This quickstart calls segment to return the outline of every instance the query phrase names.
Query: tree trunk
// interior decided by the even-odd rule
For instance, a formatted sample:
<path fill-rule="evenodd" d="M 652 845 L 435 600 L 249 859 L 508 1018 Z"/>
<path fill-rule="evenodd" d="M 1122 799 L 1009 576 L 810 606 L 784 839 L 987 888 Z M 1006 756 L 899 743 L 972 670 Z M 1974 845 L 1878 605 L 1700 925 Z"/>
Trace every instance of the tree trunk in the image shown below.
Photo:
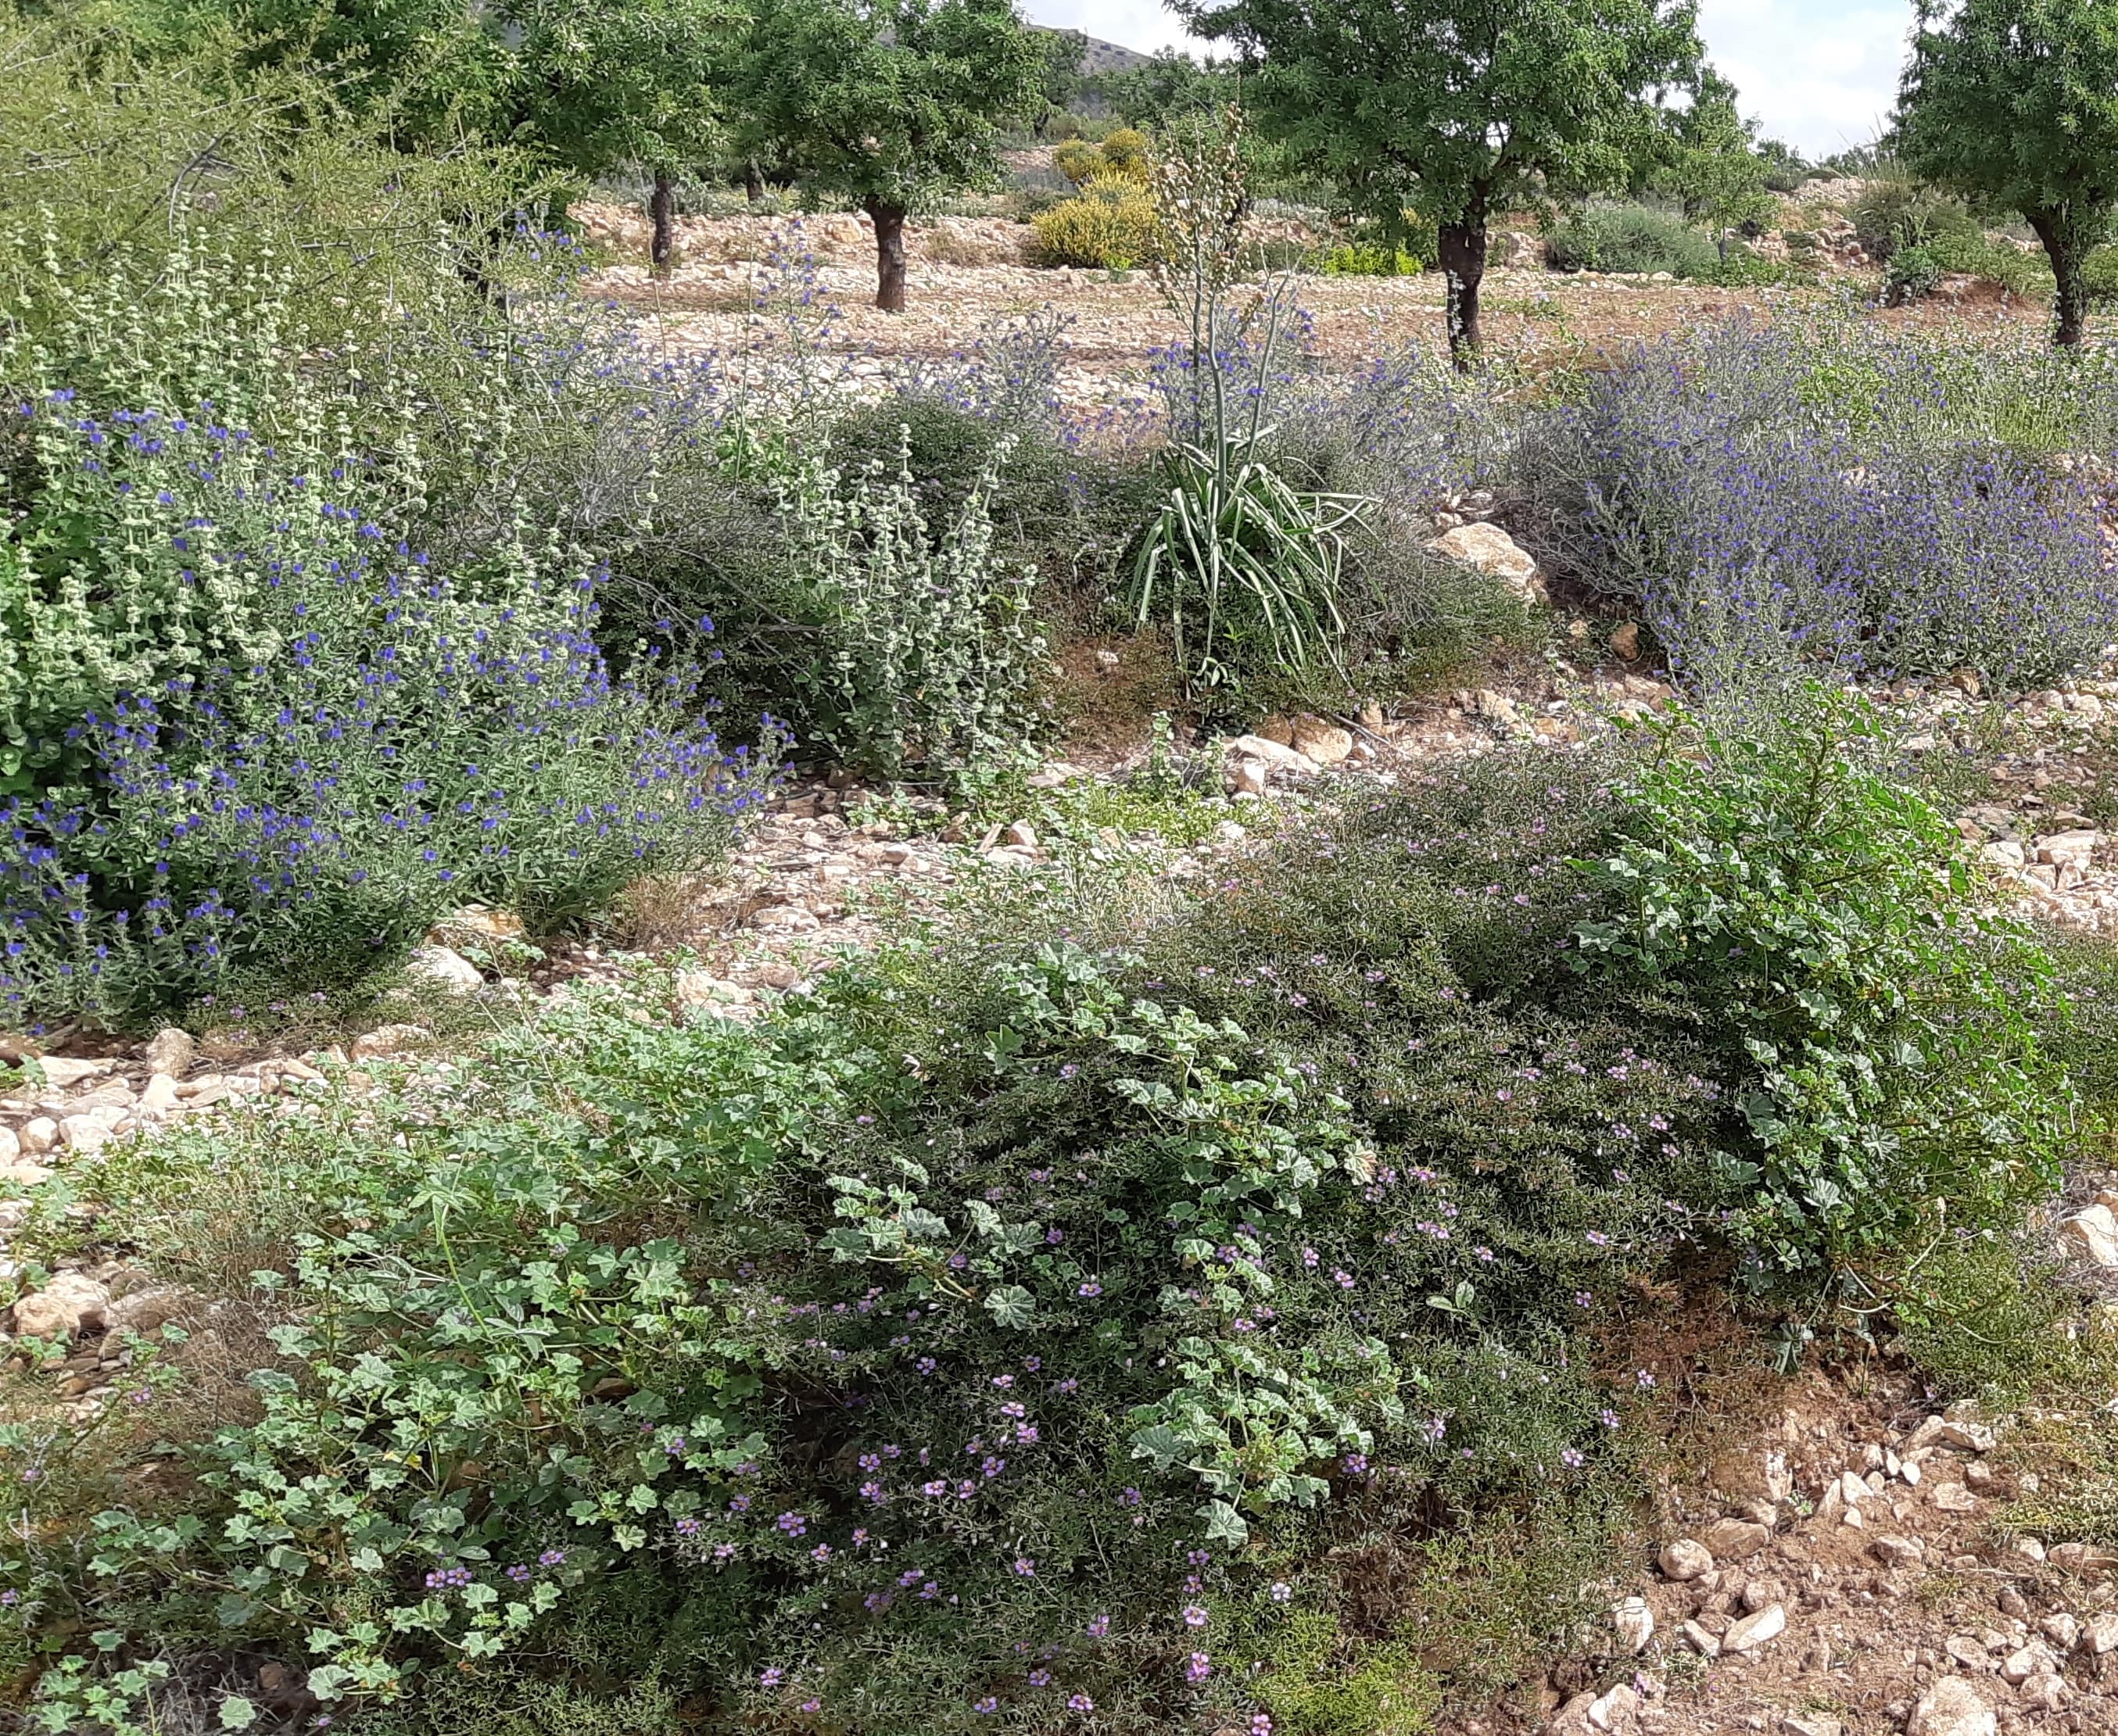
<path fill-rule="evenodd" d="M 2083 268 L 2088 248 L 2085 239 L 2064 210 L 2024 210 L 2023 215 L 2046 250 L 2056 280 L 2054 341 L 2056 346 L 2078 350 L 2082 346 L 2089 298 Z"/>
<path fill-rule="evenodd" d="M 743 181 L 747 201 L 754 205 L 761 202 L 765 195 L 765 182 L 756 159 L 745 159 L 743 165 Z"/>
<path fill-rule="evenodd" d="M 656 169 L 649 209 L 653 227 L 650 261 L 656 275 L 667 275 L 673 250 L 674 215 L 674 179 L 668 169 Z"/>
<path fill-rule="evenodd" d="M 904 234 L 906 207 L 872 196 L 864 201 L 864 208 L 874 224 L 878 261 L 878 286 L 876 305 L 879 310 L 895 312 L 902 312 L 905 307 L 906 259 Z"/>
<path fill-rule="evenodd" d="M 1478 360 L 1482 341 L 1479 321 L 1479 292 L 1486 263 L 1488 232 L 1482 209 L 1468 213 L 1463 219 L 1438 227 L 1439 262 L 1445 280 L 1447 330 L 1452 362 L 1458 372 L 1470 372 Z"/>

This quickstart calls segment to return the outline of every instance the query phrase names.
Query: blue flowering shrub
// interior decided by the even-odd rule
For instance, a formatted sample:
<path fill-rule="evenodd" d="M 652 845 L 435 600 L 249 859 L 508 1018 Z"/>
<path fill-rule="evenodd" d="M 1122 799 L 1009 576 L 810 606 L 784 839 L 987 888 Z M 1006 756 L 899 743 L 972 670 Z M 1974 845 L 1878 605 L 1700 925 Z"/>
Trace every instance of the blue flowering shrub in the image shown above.
<path fill-rule="evenodd" d="M 1516 462 L 1530 536 L 1540 556 L 1566 579 L 1639 612 L 1683 677 L 1711 686 L 1760 671 L 1829 665 L 1851 675 L 1931 674 L 1968 666 L 2000 686 L 2037 686 L 2094 660 L 2118 626 L 2118 593 L 2105 563 L 2095 496 L 2046 455 L 2053 446 L 2102 451 L 2111 438 L 2093 381 L 2058 374 L 2065 363 L 1997 358 L 1832 330 L 1819 339 L 1737 323 L 1658 343 L 1586 379 L 1571 399 L 1528 418 Z"/>
<path fill-rule="evenodd" d="M 68 387 L 18 404 L 8 436 L 12 495 L 24 504 L 0 555 L 8 616 L 0 714 L 15 792 L 0 814 L 0 1000 L 17 1021 L 81 1015 L 121 1023 L 236 986 L 277 996 L 340 988 L 393 962 L 437 915 L 471 898 L 502 902 L 544 928 L 594 909 L 644 869 L 687 869 L 719 856 L 737 815 L 770 787 L 774 750 L 724 751 L 706 721 L 687 671 L 643 644 L 617 676 L 594 639 L 598 575 L 580 556 L 518 524 L 455 572 L 444 573 L 409 541 L 420 493 L 413 445 L 384 461 L 358 454 L 323 418 L 287 416 L 269 439 L 214 404 L 86 412 Z"/>
<path fill-rule="evenodd" d="M 1349 801 L 1186 898 L 1089 860 L 1041 885 L 1006 876 L 927 932 L 843 967 L 752 1027 L 668 1017 L 669 984 L 653 976 L 556 1008 L 433 1087 L 385 1068 L 380 1097 L 319 1085 L 302 1116 L 171 1132 L 83 1175 L 105 1235 L 225 1305 L 215 1352 L 241 1380 L 189 1413 L 156 1383 L 218 1367 L 172 1338 L 93 1441 L 22 1424 L 0 1444 L 65 1476 L 20 1484 L 31 1516 L 1 1555 L 14 1669 L 39 1660 L 55 1729 L 127 1669 L 220 1656 L 236 1689 L 266 1656 L 292 1671 L 294 1711 L 395 1704 L 396 1729 L 540 1655 L 689 1697 L 712 1726 L 906 1731 L 1043 1728 L 1090 1710 L 1129 1727 L 1423 1731 L 1449 1698 L 1486 1692 L 1578 1619 L 1594 1554 L 1640 1477 L 1630 1423 L 1658 1402 L 1653 1327 L 1672 1289 L 1779 1275 L 1781 1305 L 1801 1310 L 1835 1267 L 1905 1233 L 1991 1221 L 2049 1153 L 2065 1091 L 2028 1038 L 2040 959 L 2023 936 L 1985 927 L 1946 829 L 1869 781 L 1829 713 L 1751 757 L 1706 735 L 1606 758 L 1513 754 Z M 1476 1644 L 1440 1621 L 1478 1563 L 1491 1563 Z M 109 1664 L 49 1656 L 93 1628 Z M 142 1480 L 139 1455 L 186 1474 Z"/>

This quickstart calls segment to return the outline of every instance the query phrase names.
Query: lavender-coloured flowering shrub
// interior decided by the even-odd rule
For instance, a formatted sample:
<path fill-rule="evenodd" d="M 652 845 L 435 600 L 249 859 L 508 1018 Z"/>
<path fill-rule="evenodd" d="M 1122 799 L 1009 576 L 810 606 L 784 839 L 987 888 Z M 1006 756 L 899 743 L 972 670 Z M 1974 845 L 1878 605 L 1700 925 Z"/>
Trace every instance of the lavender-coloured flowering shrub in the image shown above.
<path fill-rule="evenodd" d="M 1683 676 L 1709 686 L 1805 665 L 1861 674 L 1930 674 L 1968 665 L 2003 687 L 2046 683 L 2093 659 L 2118 627 L 2118 587 L 2108 570 L 2093 498 L 2065 469 L 2007 441 L 1991 395 L 1941 354 L 1858 347 L 1850 352 L 1738 323 L 1652 345 L 1587 380 L 1575 400 L 1531 418 L 1517 463 L 1530 537 L 1546 561 L 1570 579 L 1639 610 Z"/>
<path fill-rule="evenodd" d="M 298 456 L 222 421 L 214 406 L 86 415 L 61 390 L 20 411 L 35 479 L 16 549 L 11 732 L 29 750 L 0 841 L 0 1002 L 16 1020 L 81 1015 L 123 1022 L 238 984 L 266 982 L 279 995 L 340 987 L 391 962 L 442 912 L 476 898 L 505 903 L 543 926 L 592 909 L 642 870 L 693 867 L 724 850 L 733 818 L 770 787 L 775 738 L 760 753 L 724 751 L 695 702 L 692 677 L 644 645 L 616 679 L 594 639 L 597 572 L 523 533 L 491 547 L 482 566 L 445 574 L 405 538 L 406 473 L 317 442 Z"/>

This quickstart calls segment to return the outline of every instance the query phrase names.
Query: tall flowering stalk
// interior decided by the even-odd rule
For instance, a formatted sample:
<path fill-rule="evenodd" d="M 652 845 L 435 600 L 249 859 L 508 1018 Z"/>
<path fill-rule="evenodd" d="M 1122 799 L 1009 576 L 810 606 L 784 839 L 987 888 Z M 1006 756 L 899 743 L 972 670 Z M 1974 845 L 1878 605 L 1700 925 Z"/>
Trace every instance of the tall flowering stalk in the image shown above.
<path fill-rule="evenodd" d="M 1274 431 L 1265 418 L 1291 310 L 1290 278 L 1269 279 L 1241 314 L 1228 303 L 1242 275 L 1249 200 L 1242 155 L 1242 116 L 1232 105 L 1215 122 L 1180 131 L 1152 173 L 1164 234 L 1155 277 L 1165 300 L 1186 330 L 1184 344 L 1163 376 L 1173 423 L 1164 498 L 1140 537 L 1131 571 L 1132 607 L 1141 625 L 1166 616 L 1185 681 L 1194 688 L 1222 686 L 1253 657 L 1287 669 L 1339 665 L 1346 627 L 1339 604 L 1347 531 L 1363 521 L 1373 503 L 1363 496 L 1297 489 L 1266 459 L 1262 449 Z"/>

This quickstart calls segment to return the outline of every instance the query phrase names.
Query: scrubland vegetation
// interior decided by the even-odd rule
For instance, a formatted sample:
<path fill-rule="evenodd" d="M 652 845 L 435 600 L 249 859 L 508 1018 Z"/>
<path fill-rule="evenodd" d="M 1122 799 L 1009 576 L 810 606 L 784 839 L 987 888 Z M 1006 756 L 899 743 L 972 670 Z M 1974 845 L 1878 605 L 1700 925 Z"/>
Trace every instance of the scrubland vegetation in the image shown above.
<path fill-rule="evenodd" d="M 1722 324 L 1555 377 L 1473 367 L 1487 218 L 1545 207 L 1555 261 L 1741 274 L 1740 225 L 1787 164 L 1720 107 L 1658 120 L 1650 87 L 1697 71 L 1688 16 L 1635 7 L 1632 66 L 1535 160 L 1422 170 L 1342 245 L 1335 270 L 1440 261 L 1452 279 L 1452 356 L 1390 353 L 1350 374 L 1312 365 L 1294 272 L 1268 272 L 1246 226 L 1264 178 L 1302 173 L 1375 187 L 1368 143 L 1242 118 L 1194 104 L 1061 160 L 1136 256 L 1045 213 L 1043 245 L 1153 272 L 1185 336 L 1154 364 L 1149 415 L 1089 421 L 1060 404 L 1057 324 L 1029 321 L 861 385 L 805 338 L 825 315 L 798 252 L 775 261 L 774 366 L 671 352 L 593 294 L 563 208 L 569 177 L 640 170 L 664 244 L 676 182 L 711 155 L 677 107 L 694 85 L 728 105 L 715 173 L 785 172 L 874 218 L 885 298 L 908 289 L 890 237 L 934 189 L 973 179 L 1038 75 L 1010 15 L 957 0 L 875 16 L 789 0 L 723 85 L 690 53 L 738 26 L 710 7 L 613 7 L 603 48 L 524 6 L 513 37 L 421 35 L 412 71 L 266 12 L 0 17 L 1 993 L 27 1039 L 225 1026 L 330 1033 L 383 1016 L 408 951 L 466 904 L 518 915 L 528 947 L 603 924 L 632 884 L 712 870 L 796 765 L 1001 819 L 1066 724 L 1061 642 L 1131 635 L 1190 742 L 1302 707 L 1348 715 L 1448 685 L 1484 659 L 1582 655 L 1542 604 L 1428 547 L 1442 502 L 1487 496 L 1582 618 L 1631 625 L 1687 698 L 1649 723 L 1335 784 L 1191 880 L 1158 872 L 1154 833 L 1195 842 L 1226 814 L 1214 756 L 1159 746 L 1035 874 L 967 872 L 943 906 L 742 1023 L 685 1004 L 672 959 L 489 1019 L 442 1054 L 326 1064 L 293 1103 L 120 1140 L 25 1191 L 7 1281 L 29 1295 L 65 1262 L 108 1253 L 190 1300 L 131 1341 L 122 1392 L 84 1413 L 50 1394 L 64 1343 L 18 1336 L 0 1466 L 16 1498 L 0 1552 L 0 1652 L 24 1729 L 668 1734 L 684 1730 L 1422 1732 L 1507 1697 L 1593 1614 L 1680 1403 L 1654 1371 L 1690 1309 L 1734 1320 L 1758 1371 L 1901 1337 L 1948 1395 L 2110 1387 L 2112 1342 L 2082 1332 L 2024 1222 L 2109 1132 L 2108 955 L 2019 920 L 1952 823 L 1953 793 L 1867 693 L 1914 677 L 2019 692 L 2097 669 L 2118 622 L 2106 547 L 2112 381 L 2105 352 L 1991 350 L 1841 307 L 1802 322 Z M 1933 190 L 1871 196 L 1878 260 L 1992 245 Z M 824 94 L 851 113 L 886 95 L 899 130 L 807 137 L 838 43 L 856 72 Z M 1541 1 L 1522 76 L 1611 9 Z M 1194 16 L 1290 60 L 1271 8 Z M 2045 1528 L 2115 1541 L 2093 1500 Z M 565 112 L 525 96 L 569 53 Z M 1613 217 L 1630 182 L 1671 214 Z"/>

